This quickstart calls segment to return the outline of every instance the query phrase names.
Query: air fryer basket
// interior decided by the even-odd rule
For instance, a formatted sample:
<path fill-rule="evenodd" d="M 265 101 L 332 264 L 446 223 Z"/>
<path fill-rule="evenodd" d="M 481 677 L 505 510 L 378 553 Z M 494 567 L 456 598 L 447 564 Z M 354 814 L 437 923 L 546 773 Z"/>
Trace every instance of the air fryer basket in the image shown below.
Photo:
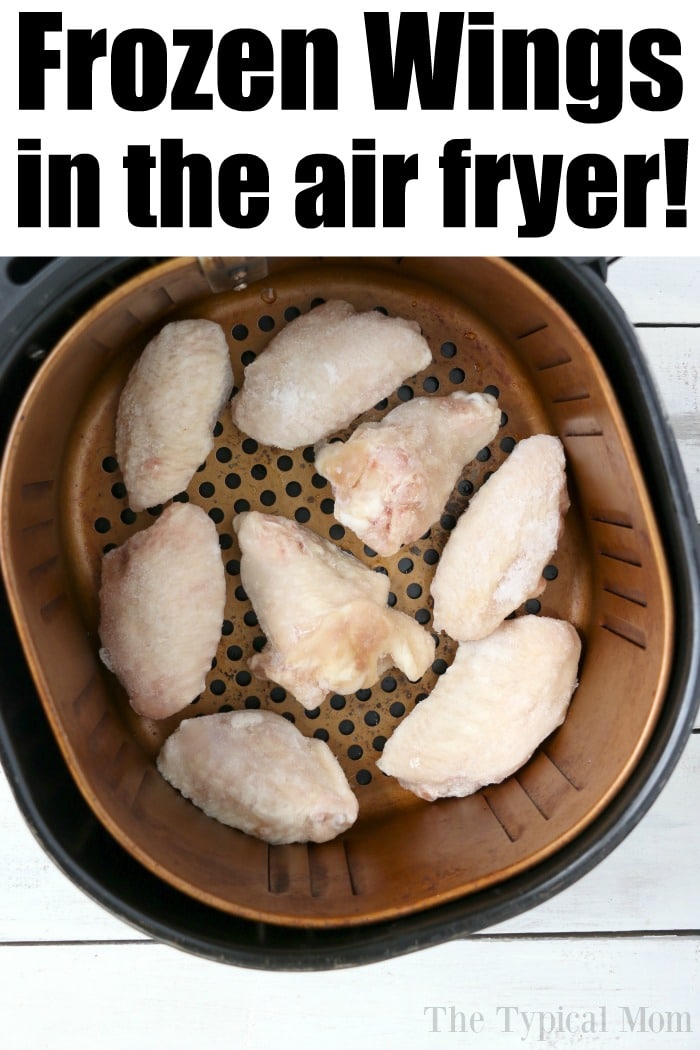
<path fill-rule="evenodd" d="M 120 868 L 136 866 L 141 884 L 155 879 L 160 902 L 106 884 L 80 856 L 78 880 L 121 913 L 166 940 L 248 964 L 309 966 L 358 961 L 472 929 L 526 906 L 590 866 L 643 812 L 675 760 L 694 699 L 695 644 L 684 640 L 669 551 L 653 500 L 648 455 L 663 460 L 674 452 L 659 423 L 641 429 L 647 447 L 642 450 L 597 354 L 573 318 L 518 268 L 499 260 L 371 260 L 271 260 L 269 275 L 243 289 L 211 294 L 211 271 L 194 260 L 175 260 L 145 271 L 84 314 L 55 349 L 32 386 L 10 440 L 3 478 L 4 563 L 20 636 L 56 740 L 69 768 L 100 823 L 90 819 L 87 846 L 107 828 L 119 843 Z M 184 495 L 208 509 L 219 528 L 229 587 L 225 633 L 205 692 L 188 714 L 227 706 L 266 706 L 293 717 L 304 732 L 326 735 L 357 790 L 362 814 L 355 829 L 328 847 L 270 847 L 213 823 L 174 793 L 155 773 L 152 757 L 177 720 L 158 725 L 134 718 L 119 689 L 96 660 L 96 589 L 102 550 L 153 520 L 129 510 L 113 453 L 113 422 L 119 391 L 134 357 L 167 318 L 204 315 L 220 321 L 229 335 L 237 384 L 244 365 L 296 311 L 309 309 L 317 299 L 343 296 L 363 307 L 417 318 L 433 347 L 434 365 L 368 415 L 371 419 L 413 394 L 496 388 L 504 415 L 500 435 L 465 473 L 442 519 L 424 540 L 384 563 L 398 606 L 429 625 L 428 586 L 434 560 L 468 497 L 520 438 L 541 430 L 559 433 L 566 447 L 573 507 L 541 601 L 519 612 L 566 616 L 585 638 L 581 683 L 566 724 L 516 777 L 469 799 L 425 805 L 376 772 L 373 759 L 395 724 L 432 685 L 452 656 L 449 642 L 441 636 L 432 671 L 415 687 L 394 673 L 358 697 L 334 697 L 310 716 L 272 684 L 251 679 L 244 659 L 262 640 L 240 582 L 231 515 L 249 506 L 293 515 L 377 567 L 379 560 L 334 521 L 329 491 L 314 471 L 310 449 L 283 455 L 240 436 L 224 414 L 217 428 L 215 449 Z M 696 615 L 695 550 L 687 538 L 681 550 L 688 559 L 684 621 Z M 635 341 L 625 332 L 625 345 L 603 344 L 615 368 L 624 373 Z M 648 382 L 638 359 L 632 358 L 637 383 Z M 66 867 L 75 869 L 76 857 L 57 849 Z M 656 760 L 647 757 L 670 734 Z M 678 462 L 663 484 L 674 486 Z"/>

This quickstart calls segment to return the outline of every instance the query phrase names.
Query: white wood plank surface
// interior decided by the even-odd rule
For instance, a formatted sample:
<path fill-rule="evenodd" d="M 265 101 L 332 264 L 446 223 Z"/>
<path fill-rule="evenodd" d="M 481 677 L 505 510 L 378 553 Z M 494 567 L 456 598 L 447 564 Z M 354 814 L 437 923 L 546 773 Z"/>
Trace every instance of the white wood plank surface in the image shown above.
<path fill-rule="evenodd" d="M 259 1048 L 278 1045 L 345 1048 L 473 1046 L 496 1050 L 520 1046 L 576 1047 L 584 1046 L 698 1050 L 700 1039 L 700 733 L 694 733 L 660 798 L 626 840 L 590 874 L 545 904 L 479 935 L 382 964 L 328 974 L 267 974 L 221 966 L 154 943 L 88 899 L 58 871 L 25 827 L 3 775 L 0 782 L 0 1046 L 5 1050 L 168 1047 Z M 629 259 L 611 265 L 609 285 L 636 326 L 678 442 L 696 509 L 700 518 L 700 259 Z M 460 1031 L 473 1012 L 484 1015 L 481 1031 Z M 579 1028 L 587 1020 L 591 1031 L 584 1035 Z"/>
<path fill-rule="evenodd" d="M 5 948 L 0 951 L 0 1007 L 3 1019 L 3 1050 L 92 1050 L 105 1047 L 228 1050 L 270 1050 L 277 1047 L 384 1050 L 473 1047 L 483 1050 L 514 1050 L 518 1047 L 613 1047 L 627 1050 L 697 1050 L 700 1031 L 700 955 L 698 938 L 663 937 L 646 939 L 552 938 L 497 939 L 475 938 L 363 968 L 315 974 L 287 974 L 228 969 L 151 943 L 130 946 L 96 945 Z M 581 1033 L 586 1022 L 593 1030 Z"/>
<path fill-rule="evenodd" d="M 689 488 L 698 518 L 700 519 L 700 403 L 700 326 L 694 327 L 660 328 L 638 328 L 637 332 L 642 347 L 646 353 L 660 398 L 677 441 Z"/>
<path fill-rule="evenodd" d="M 607 284 L 613 294 L 620 302 L 631 321 L 635 324 L 677 325 L 681 324 L 700 325 L 698 305 L 700 286 L 700 257 L 623 257 L 609 265 Z"/>

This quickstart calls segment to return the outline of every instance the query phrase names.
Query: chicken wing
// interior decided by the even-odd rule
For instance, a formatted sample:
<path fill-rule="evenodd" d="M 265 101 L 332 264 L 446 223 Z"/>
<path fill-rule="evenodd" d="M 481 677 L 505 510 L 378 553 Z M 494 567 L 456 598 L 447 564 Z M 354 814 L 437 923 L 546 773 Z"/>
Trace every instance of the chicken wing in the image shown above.
<path fill-rule="evenodd" d="M 397 552 L 402 545 L 417 539 L 437 520 L 465 464 L 493 439 L 499 427 L 500 411 L 494 398 L 488 394 L 456 392 L 444 397 L 421 397 L 399 405 L 379 422 L 367 422 L 360 425 L 346 442 L 326 443 L 316 448 L 315 469 L 330 481 L 335 499 L 334 516 L 380 555 L 388 556 Z"/>
<path fill-rule="evenodd" d="M 431 361 L 430 349 L 417 323 L 372 311 L 357 313 L 350 303 L 340 300 L 331 300 L 292 321 L 274 337 L 260 356 L 246 368 L 242 388 L 231 402 L 233 422 L 245 433 L 264 443 L 287 449 L 312 444 L 351 422 L 355 417 L 387 396 L 405 379 L 426 367 Z"/>
<path fill-rule="evenodd" d="M 131 370 L 119 402 L 116 427 L 116 455 L 123 474 L 131 508 L 136 511 L 161 504 L 185 488 L 198 467 L 206 458 L 213 445 L 213 427 L 231 393 L 233 378 L 226 338 L 220 325 L 207 320 L 185 320 L 168 324 L 147 345 Z"/>
<path fill-rule="evenodd" d="M 241 550 L 241 580 L 268 641 L 266 647 L 248 661 L 251 669 L 288 689 L 305 708 L 313 709 L 331 692 L 347 694 L 372 686 L 389 667 L 398 666 L 412 682 L 420 678 L 434 658 L 434 638 L 412 618 L 386 605 L 390 583 L 386 576 L 372 571 L 351 555 L 302 526 L 283 517 L 247 511 L 235 517 L 234 524 Z"/>
<path fill-rule="evenodd" d="M 284 717 L 264 710 L 239 710 L 184 720 L 163 746 L 157 759 L 157 767 L 164 778 L 210 817 L 273 844 L 329 841 L 351 826 L 357 818 L 358 803 L 337 760 L 326 743 L 316 738 L 307 738 Z"/>
<path fill-rule="evenodd" d="M 459 644 L 454 660 L 430 694 L 400 724 L 385 745 L 378 767 L 418 796 L 431 802 L 440 797 L 470 795 L 484 785 L 500 782 L 523 765 L 538 746 L 564 719 L 576 685 L 581 646 L 577 631 L 566 621 L 528 615 L 504 623 L 487 638 Z"/>
<path fill-rule="evenodd" d="M 157 719 L 166 717 L 184 708 L 201 692 L 221 635 L 225 600 L 225 577 L 216 528 L 204 510 L 191 504 L 172 503 L 152 526 L 138 533 L 103 557 L 100 594 L 100 658 L 125 687 L 131 704 L 138 714 Z"/>
<path fill-rule="evenodd" d="M 540 594 L 545 586 L 542 571 L 556 550 L 569 502 L 566 487 L 564 451 L 560 439 L 547 435 L 537 435 L 519 442 L 509 457 L 473 498 L 460 518 L 443 551 L 431 585 L 434 602 L 434 629 L 444 631 L 458 641 L 478 639 L 489 634 L 526 599 Z"/>

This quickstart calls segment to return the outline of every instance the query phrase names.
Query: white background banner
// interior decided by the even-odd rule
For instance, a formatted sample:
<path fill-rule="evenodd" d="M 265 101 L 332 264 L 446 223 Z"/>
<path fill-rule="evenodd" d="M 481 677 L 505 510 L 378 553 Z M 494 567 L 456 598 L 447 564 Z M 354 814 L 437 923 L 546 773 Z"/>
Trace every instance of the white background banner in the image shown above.
<path fill-rule="evenodd" d="M 700 230 L 697 126 L 700 107 L 700 52 L 693 5 L 684 0 L 651 3 L 591 2 L 582 7 L 541 0 L 476 5 L 404 3 L 216 5 L 124 1 L 118 4 L 26 2 L 0 9 L 0 71 L 3 198 L 0 231 L 5 254 L 566 254 L 570 255 L 697 254 Z"/>

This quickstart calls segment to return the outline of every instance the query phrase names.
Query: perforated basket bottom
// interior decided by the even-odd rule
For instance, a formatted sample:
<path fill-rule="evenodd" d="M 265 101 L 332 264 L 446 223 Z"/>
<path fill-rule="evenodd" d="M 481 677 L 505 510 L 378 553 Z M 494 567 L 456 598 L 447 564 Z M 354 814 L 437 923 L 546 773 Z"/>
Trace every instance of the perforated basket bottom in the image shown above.
<path fill-rule="evenodd" d="M 673 640 L 672 606 L 663 553 L 636 457 L 615 399 L 592 349 L 558 305 L 500 259 L 435 260 L 270 260 L 270 278 L 239 292 L 211 293 L 195 260 L 172 260 L 123 285 L 80 319 L 49 357 L 24 401 L 11 436 L 2 476 L 3 567 L 23 645 L 53 731 L 78 785 L 100 820 L 126 849 L 158 876 L 209 905 L 247 918 L 289 925 L 316 927 L 369 923 L 429 908 L 502 881 L 548 857 L 594 819 L 636 766 L 663 702 Z M 333 297 L 347 299 L 359 310 L 376 309 L 418 321 L 432 349 L 432 364 L 359 419 L 378 419 L 403 399 L 467 390 L 497 393 L 502 415 L 498 436 L 465 469 L 440 518 L 423 538 L 389 559 L 378 558 L 334 519 L 330 487 L 315 471 L 311 448 L 285 452 L 259 445 L 235 429 L 227 409 L 215 427 L 213 448 L 181 498 L 201 505 L 217 524 L 226 572 L 227 601 L 221 641 L 203 693 L 180 715 L 159 723 L 136 717 L 117 681 L 98 661 L 98 593 L 102 552 L 152 523 L 160 509 L 132 513 L 115 456 L 114 427 L 119 396 L 134 360 L 163 323 L 183 317 L 204 317 L 221 323 L 229 342 L 236 386 L 241 386 L 244 366 L 297 314 Z M 580 682 L 566 720 L 516 775 L 469 798 L 425 803 L 376 770 L 376 758 L 395 727 L 433 687 L 452 659 L 454 642 L 437 635 L 434 664 L 417 684 L 392 669 L 375 685 L 352 696 L 332 696 L 308 713 L 276 684 L 251 675 L 247 660 L 265 642 L 240 580 L 240 557 L 231 520 L 247 508 L 290 516 L 349 551 L 373 569 L 390 574 L 392 603 L 431 630 L 430 581 L 451 529 L 472 495 L 524 437 L 541 432 L 558 434 L 564 443 L 572 503 L 543 594 L 515 614 L 562 617 L 577 626 L 584 644 Z M 358 822 L 340 838 L 324 845 L 272 847 L 207 818 L 159 777 L 153 759 L 182 717 L 246 706 L 269 709 L 293 720 L 303 733 L 328 739 L 361 804 Z M 281 600 L 294 601 L 279 578 Z"/>
<path fill-rule="evenodd" d="M 400 671 L 391 670 L 373 687 L 349 696 L 333 695 L 308 712 L 276 683 L 250 675 L 246 659 L 265 645 L 254 610 L 240 582 L 240 554 L 231 521 L 238 512 L 255 510 L 288 516 L 355 555 L 375 571 L 387 573 L 391 581 L 390 604 L 412 616 L 430 631 L 432 620 L 430 582 L 450 532 L 471 497 L 525 435 L 551 429 L 542 410 L 534 414 L 531 398 L 525 407 L 511 388 L 517 365 L 504 359 L 504 353 L 467 309 L 448 319 L 423 313 L 416 290 L 368 290 L 362 280 L 343 280 L 342 291 L 321 283 L 311 300 L 285 285 L 230 299 L 224 309 L 215 298 L 196 312 L 219 322 L 231 339 L 235 392 L 243 381 L 243 370 L 290 319 L 339 293 L 362 309 L 375 309 L 419 320 L 433 351 L 433 363 L 335 436 L 345 439 L 360 421 L 378 419 L 397 405 L 418 396 L 443 396 L 458 390 L 489 392 L 498 398 L 502 412 L 499 434 L 464 470 L 439 519 L 421 539 L 388 558 L 381 558 L 334 519 L 330 484 L 315 471 L 313 446 L 285 452 L 261 444 L 237 430 L 226 407 L 214 430 L 214 447 L 186 490 L 174 497 L 203 507 L 217 526 L 227 577 L 227 602 L 221 642 L 203 693 L 179 716 L 154 723 L 131 714 L 115 686 L 115 700 L 125 711 L 134 733 L 152 756 L 182 717 L 246 707 L 271 709 L 296 723 L 303 733 L 327 740 L 357 792 L 364 815 L 413 799 L 375 768 L 375 761 L 396 724 L 428 694 L 451 662 L 456 644 L 444 634 L 434 635 L 436 650 L 432 666 L 418 683 L 410 683 Z M 76 565 L 93 627 L 96 621 L 93 602 L 102 554 L 153 522 L 163 507 L 137 513 L 132 511 L 114 452 L 114 429 L 119 395 L 136 354 L 129 352 L 115 362 L 86 404 L 78 427 L 79 445 L 69 459 L 65 485 L 75 496 L 67 502 L 67 533 L 76 544 Z M 579 623 L 589 581 L 579 554 L 580 528 L 575 507 L 568 516 L 566 533 L 556 558 L 544 571 L 549 585 L 540 599 L 530 599 L 517 613 L 557 615 Z M 280 601 L 294 601 L 279 578 Z"/>

